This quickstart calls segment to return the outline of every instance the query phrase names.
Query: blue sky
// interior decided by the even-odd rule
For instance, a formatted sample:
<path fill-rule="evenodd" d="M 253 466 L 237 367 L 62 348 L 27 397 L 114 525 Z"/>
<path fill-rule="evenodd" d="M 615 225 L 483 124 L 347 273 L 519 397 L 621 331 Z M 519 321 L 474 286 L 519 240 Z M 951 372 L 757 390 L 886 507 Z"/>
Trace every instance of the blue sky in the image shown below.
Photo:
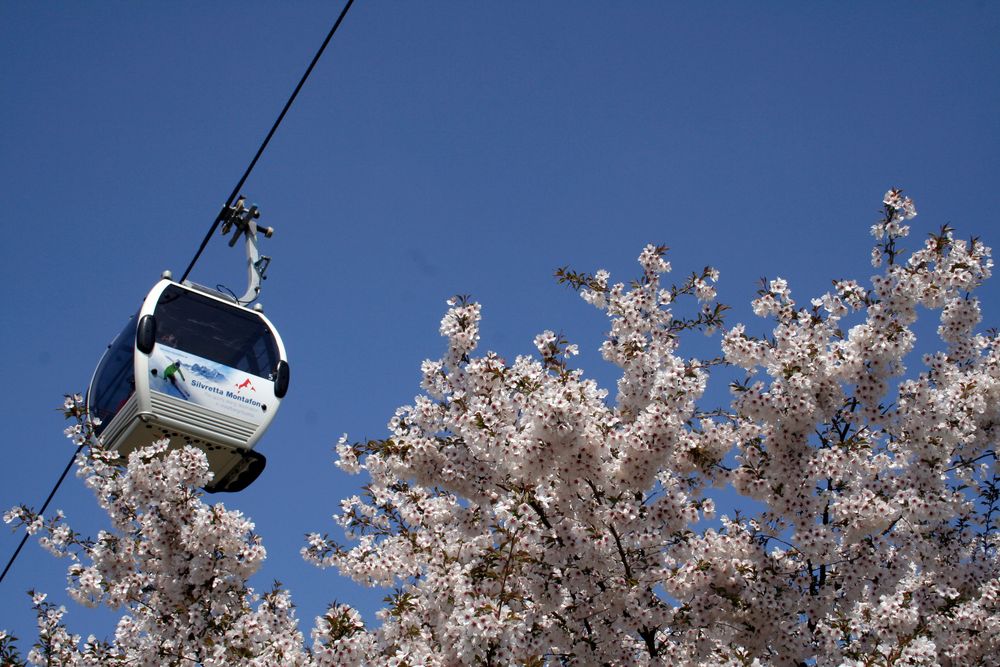
<path fill-rule="evenodd" d="M 437 327 L 449 295 L 468 292 L 484 304 L 483 345 L 509 357 L 531 351 L 531 337 L 547 328 L 581 344 L 580 366 L 609 386 L 615 377 L 595 352 L 606 325 L 600 315 L 551 278 L 555 267 L 606 268 L 623 280 L 637 274 L 635 259 L 645 242 L 665 242 L 678 275 L 712 264 L 721 270 L 720 298 L 734 307 L 729 322 L 752 320 L 748 304 L 762 275 L 787 277 L 801 302 L 826 290 L 831 278 L 870 276 L 868 231 L 887 187 L 902 186 L 917 202 L 916 238 L 946 223 L 1000 246 L 991 203 L 1000 183 L 1000 5 L 993 3 L 568 3 L 375 2 L 358 0 L 243 191 L 277 233 L 262 245 L 273 261 L 261 300 L 283 335 L 292 363 L 292 389 L 259 449 L 270 462 L 262 478 L 241 495 L 214 497 L 253 516 L 270 554 L 256 586 L 278 579 L 291 589 L 305 630 L 332 599 L 355 603 L 370 620 L 383 595 L 307 565 L 298 556 L 305 532 L 333 530 L 329 514 L 365 480 L 339 474 L 330 451 L 340 434 L 379 438 L 394 410 L 417 393 L 420 361 L 442 353 Z M 57 408 L 65 391 L 83 391 L 102 351 L 164 269 L 183 269 L 339 11 L 341 3 L 0 3 L 0 187 L 5 251 L 1 265 L 6 387 L 4 464 L 0 470 L 0 506 L 40 504 L 71 453 Z M 27 639 L 35 637 L 27 589 L 34 586 L 64 600 L 65 566 L 31 543 L 0 588 L 0 625 Z M 243 288 L 242 257 L 217 237 L 191 277 L 198 282 Z M 69 478 L 54 502 L 77 528 L 92 532 L 104 525 L 96 505 L 78 479 Z M 112 616 L 71 605 L 68 621 L 73 632 L 108 634 Z M 983 291 L 986 324 L 999 323 L 995 285 Z M 20 537 L 0 528 L 0 555 L 5 563 Z M 708 355 L 706 341 L 696 341 L 689 354 Z"/>

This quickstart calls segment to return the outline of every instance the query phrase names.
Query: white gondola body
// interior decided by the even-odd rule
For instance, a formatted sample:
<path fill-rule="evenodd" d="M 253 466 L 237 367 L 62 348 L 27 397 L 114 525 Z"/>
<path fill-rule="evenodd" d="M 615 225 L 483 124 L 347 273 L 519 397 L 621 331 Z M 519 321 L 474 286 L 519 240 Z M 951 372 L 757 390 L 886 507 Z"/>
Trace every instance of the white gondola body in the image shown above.
<path fill-rule="evenodd" d="M 94 374 L 87 396 L 89 412 L 103 421 L 98 433 L 102 447 L 118 452 L 123 460 L 134 450 L 159 439 L 168 438 L 172 447 L 194 445 L 205 451 L 215 479 L 205 488 L 210 491 L 239 490 L 255 479 L 265 463 L 262 455 L 250 453 L 276 414 L 287 386 L 288 370 L 285 348 L 275 328 L 263 314 L 243 307 L 212 289 L 163 279 L 152 288 L 139 311 L 109 347 Z M 156 342 L 142 341 L 144 332 L 149 339 L 148 316 L 152 316 Z M 131 347 L 131 370 L 127 362 Z"/>

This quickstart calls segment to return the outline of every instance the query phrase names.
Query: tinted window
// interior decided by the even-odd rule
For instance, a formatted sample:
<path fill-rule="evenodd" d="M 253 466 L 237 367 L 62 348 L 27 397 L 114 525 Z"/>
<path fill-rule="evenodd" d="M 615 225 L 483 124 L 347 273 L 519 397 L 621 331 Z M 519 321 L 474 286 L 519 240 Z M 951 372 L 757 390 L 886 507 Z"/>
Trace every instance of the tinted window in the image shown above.
<path fill-rule="evenodd" d="M 260 317 L 236 305 L 229 305 L 196 293 L 170 285 L 161 295 L 154 312 L 156 320 L 156 338 L 158 342 L 257 376 L 269 378 L 274 374 L 279 358 L 276 343 L 268 327 Z"/>
<path fill-rule="evenodd" d="M 134 341 L 138 315 L 132 317 L 109 347 L 96 372 L 89 396 L 89 410 L 92 416 L 99 417 L 102 423 L 94 429 L 99 434 L 117 413 L 134 391 L 135 387 L 134 376 Z"/>

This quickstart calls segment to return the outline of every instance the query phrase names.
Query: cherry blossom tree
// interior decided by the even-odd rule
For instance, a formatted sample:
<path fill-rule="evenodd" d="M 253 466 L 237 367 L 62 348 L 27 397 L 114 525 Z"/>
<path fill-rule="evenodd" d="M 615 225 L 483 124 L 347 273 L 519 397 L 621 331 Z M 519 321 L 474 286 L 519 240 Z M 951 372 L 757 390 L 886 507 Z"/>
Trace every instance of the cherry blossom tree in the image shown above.
<path fill-rule="evenodd" d="M 60 512 L 47 521 L 24 506 L 12 509 L 5 517 L 6 522 L 23 524 L 31 532 L 42 532 L 41 544 L 55 555 L 69 559 L 69 592 L 76 601 L 91 607 L 100 604 L 124 611 L 111 642 L 90 637 L 81 645 L 80 637 L 70 634 L 62 620 L 66 610 L 46 601 L 46 594 L 32 592 L 39 628 L 39 639 L 27 657 L 35 665 L 228 665 L 309 665 L 288 593 L 277 587 L 261 596 L 246 585 L 267 554 L 249 519 L 219 503 L 209 506 L 202 501 L 200 488 L 210 480 L 206 455 L 192 446 L 169 451 L 165 440 L 131 453 L 124 469 L 113 453 L 90 445 L 94 437 L 80 395 L 67 397 L 64 410 L 75 422 L 66 432 L 76 443 L 86 445 L 77 462 L 78 471 L 110 519 L 113 530 L 100 532 L 96 539 L 86 539 L 70 529 Z"/>
<path fill-rule="evenodd" d="M 611 319 L 602 356 L 622 370 L 614 400 L 570 362 L 577 348 L 550 331 L 534 339 L 538 354 L 508 362 L 491 352 L 476 357 L 481 307 L 465 299 L 454 300 L 440 327 L 449 344 L 444 358 L 423 363 L 422 394 L 394 414 L 387 439 L 338 446 L 340 467 L 371 477 L 364 493 L 345 500 L 335 518 L 350 538 L 344 545 L 321 534 L 310 535 L 305 556 L 363 583 L 395 588 L 378 628 L 330 642 L 343 658 L 405 664 L 995 665 L 1000 655 L 996 443 L 1000 421 L 1000 336 L 975 333 L 981 314 L 974 290 L 991 274 L 990 250 L 977 240 L 961 241 L 947 226 L 907 257 L 901 245 L 916 208 L 899 190 L 888 191 L 871 262 L 882 269 L 869 288 L 851 280 L 836 280 L 832 291 L 800 307 L 783 279 L 764 284 L 752 309 L 769 323 L 770 335 L 752 335 L 744 324 L 724 331 L 721 358 L 705 362 L 680 356 L 679 343 L 690 331 L 719 329 L 724 307 L 714 302 L 717 273 L 709 267 L 676 286 L 664 286 L 665 248 L 648 246 L 639 257 L 643 277 L 629 286 L 611 282 L 607 272 L 584 274 L 564 269 L 556 274 Z M 732 405 L 710 411 L 698 406 L 711 371 L 722 363 L 746 372 L 747 380 L 732 382 Z M 918 369 L 907 375 L 917 313 L 938 311 L 941 351 L 924 356 Z M 712 528 L 717 491 L 727 486 L 767 508 L 720 517 Z M 674 315 L 682 298 L 700 302 L 696 317 Z"/>
<path fill-rule="evenodd" d="M 992 274 L 990 249 L 945 227 L 910 254 L 903 248 L 916 208 L 899 190 L 889 190 L 876 225 L 872 284 L 837 279 L 831 291 L 800 305 L 783 279 L 765 282 L 751 307 L 764 324 L 726 327 L 714 287 L 719 276 L 710 266 L 670 286 L 665 247 L 647 246 L 639 257 L 642 276 L 631 284 L 613 283 L 609 274 L 558 270 L 557 277 L 610 319 L 602 356 L 621 370 L 614 397 L 572 364 L 578 347 L 549 330 L 534 338 L 536 353 L 507 361 L 492 352 L 477 353 L 481 306 L 465 297 L 452 300 L 440 326 L 448 346 L 442 359 L 423 362 L 421 393 L 394 414 L 386 439 L 338 444 L 338 466 L 369 477 L 362 493 L 344 500 L 334 517 L 347 539 L 312 533 L 302 551 L 307 560 L 392 592 L 372 628 L 348 605 L 334 605 L 314 623 L 310 648 L 299 632 L 286 591 L 256 595 L 245 583 L 265 554 L 246 517 L 202 501 L 198 488 L 208 480 L 205 457 L 195 449 L 168 451 L 162 442 L 130 455 L 126 469 L 99 448 L 86 448 L 79 469 L 115 528 L 88 541 L 67 528 L 60 514 L 47 520 L 19 507 L 5 517 L 41 534 L 48 549 L 70 559 L 70 591 L 78 601 L 124 609 L 113 640 L 82 642 L 63 626 L 63 612 L 35 593 L 41 636 L 27 659 L 34 664 L 373 665 L 996 665 L 1000 649 L 997 440 L 1000 425 L 1000 334 L 977 332 L 981 317 L 975 290 Z M 708 361 L 682 356 L 681 343 L 698 332 L 720 333 L 721 353 Z M 937 316 L 940 351 L 921 355 L 916 351 L 917 317 Z M 710 376 L 731 380 L 731 403 L 723 407 L 701 405 Z M 87 443 L 89 427 L 78 400 L 69 399 L 66 412 L 81 421 L 68 434 Z M 734 493 L 747 501 L 717 517 L 716 505 Z M 0 654 L 19 665 L 7 635 L 1 635 Z"/>

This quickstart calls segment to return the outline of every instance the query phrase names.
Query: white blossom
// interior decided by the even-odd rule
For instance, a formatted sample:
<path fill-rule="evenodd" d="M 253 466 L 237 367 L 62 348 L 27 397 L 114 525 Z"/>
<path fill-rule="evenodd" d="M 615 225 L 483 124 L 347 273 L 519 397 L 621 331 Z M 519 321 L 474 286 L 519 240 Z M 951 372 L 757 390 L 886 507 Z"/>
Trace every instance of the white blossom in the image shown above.
<path fill-rule="evenodd" d="M 605 312 L 611 321 L 602 356 L 622 369 L 613 404 L 593 381 L 556 358 L 570 344 L 549 330 L 534 339 L 537 355 L 506 364 L 490 353 L 475 357 L 471 304 L 456 301 L 443 321 L 469 323 L 441 329 L 465 355 L 424 363 L 425 393 L 395 413 L 388 439 L 337 448 L 344 466 L 368 473 L 368 492 L 343 505 L 337 520 L 349 531 L 346 545 L 312 534 L 303 553 L 363 583 L 395 587 L 378 627 L 350 643 L 374 663 L 445 664 L 783 665 L 788 664 L 988 664 L 1000 651 L 997 629 L 997 531 L 988 516 L 1000 405 L 1000 341 L 973 333 L 981 318 L 977 300 L 968 296 L 991 272 L 989 249 L 945 237 L 906 260 L 894 240 L 906 235 L 916 207 L 896 189 L 885 196 L 886 218 L 872 229 L 880 244 L 872 257 L 891 259 L 869 288 L 854 280 L 835 280 L 835 291 L 808 301 L 812 310 L 798 309 L 785 279 L 767 281 L 752 308 L 757 315 L 774 319 L 768 337 L 753 336 L 746 325 L 730 327 L 721 340 L 726 361 L 761 379 L 734 384 L 732 406 L 715 412 L 698 409 L 710 370 L 701 362 L 679 356 L 684 330 L 713 327 L 714 273 L 696 274 L 684 287 L 661 287 L 665 247 L 647 246 L 639 257 L 643 278 L 628 288 L 602 271 L 592 277 L 563 270 L 565 281 L 578 283 L 582 299 Z M 907 357 L 914 347 L 917 306 L 941 310 L 939 334 L 948 349 L 904 382 Z M 728 485 L 767 509 L 722 518 L 716 527 L 697 527 L 717 511 L 713 488 Z M 697 321 L 675 319 L 672 310 L 684 295 L 707 301 Z M 845 332 L 839 322 L 850 316 L 855 323 Z"/>

